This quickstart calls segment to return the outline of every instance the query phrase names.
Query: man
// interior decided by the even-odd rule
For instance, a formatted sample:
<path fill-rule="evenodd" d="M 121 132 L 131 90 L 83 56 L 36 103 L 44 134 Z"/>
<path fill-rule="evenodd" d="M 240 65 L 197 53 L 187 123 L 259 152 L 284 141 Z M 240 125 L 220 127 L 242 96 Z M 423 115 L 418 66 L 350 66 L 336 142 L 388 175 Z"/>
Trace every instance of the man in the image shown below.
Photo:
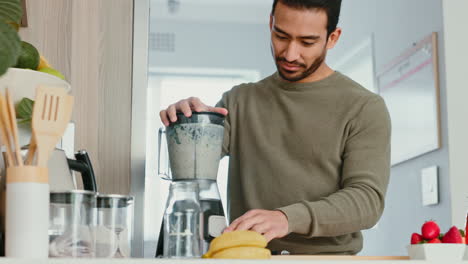
<path fill-rule="evenodd" d="M 226 93 L 216 107 L 205 106 L 198 98 L 183 99 L 160 113 L 165 126 L 176 120 L 175 112 L 180 111 L 189 117 L 192 111 L 213 111 L 226 115 L 225 134 L 223 153 L 230 155 L 228 190 L 230 219 L 235 219 L 225 231 L 242 230 L 254 230 L 264 235 L 270 243 L 268 247 L 275 253 L 285 250 L 293 254 L 355 254 L 362 249 L 362 236 L 360 230 L 371 228 L 382 215 L 389 174 L 390 144 L 390 119 L 383 100 L 340 73 L 333 70 L 325 63 L 326 52 L 335 46 L 341 34 L 341 29 L 337 27 L 341 4 L 341 0 L 275 0 L 270 18 L 271 46 L 278 72 L 256 83 L 238 85 Z"/>

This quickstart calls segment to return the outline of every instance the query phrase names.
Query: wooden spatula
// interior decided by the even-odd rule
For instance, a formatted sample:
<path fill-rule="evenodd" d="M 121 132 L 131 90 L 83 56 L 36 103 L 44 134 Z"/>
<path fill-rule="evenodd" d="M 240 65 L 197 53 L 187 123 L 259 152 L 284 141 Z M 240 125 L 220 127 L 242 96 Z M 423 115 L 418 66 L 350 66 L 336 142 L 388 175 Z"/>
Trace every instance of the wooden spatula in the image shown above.
<path fill-rule="evenodd" d="M 66 90 L 58 87 L 38 86 L 36 93 L 36 98 L 33 111 L 32 126 L 33 135 L 37 148 L 37 165 L 40 167 L 46 167 L 50 155 L 53 150 L 65 131 L 71 117 L 73 105 L 73 97 L 66 94 Z"/>

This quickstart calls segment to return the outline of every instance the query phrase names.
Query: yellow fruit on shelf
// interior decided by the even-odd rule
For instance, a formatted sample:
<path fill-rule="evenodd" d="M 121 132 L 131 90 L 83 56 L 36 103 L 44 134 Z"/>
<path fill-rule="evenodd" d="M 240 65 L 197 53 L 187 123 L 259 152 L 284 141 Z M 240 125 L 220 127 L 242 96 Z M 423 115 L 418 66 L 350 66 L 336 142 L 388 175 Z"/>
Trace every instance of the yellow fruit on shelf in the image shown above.
<path fill-rule="evenodd" d="M 234 231 L 232 232 L 224 233 L 220 236 L 214 239 L 210 244 L 209 251 L 202 258 L 224 258 L 247 259 L 261 259 L 270 258 L 271 254 L 269 250 L 265 248 L 267 244 L 265 237 L 258 233 L 253 231 Z"/>
<path fill-rule="evenodd" d="M 44 68 L 52 68 L 52 67 L 45 58 L 41 55 L 40 54 L 40 59 L 39 64 L 37 68 L 38 72 L 39 71 Z"/>
<path fill-rule="evenodd" d="M 226 248 L 237 247 L 241 247 L 250 246 L 263 248 L 266 247 L 267 243 L 266 239 L 260 234 L 256 232 L 252 231 L 234 231 L 232 232 L 224 233 L 220 236 L 216 238 L 212 241 L 210 245 L 209 252 L 215 253 Z"/>
<path fill-rule="evenodd" d="M 212 255 L 211 258 L 218 259 L 268 259 L 272 256 L 270 250 L 264 248 L 254 247 L 234 247 L 232 248 L 228 248 L 220 251 Z"/>
<path fill-rule="evenodd" d="M 38 71 L 42 72 L 47 73 L 55 76 L 63 80 L 65 80 L 65 78 L 63 74 L 56 70 L 52 68 L 43 68 Z"/>

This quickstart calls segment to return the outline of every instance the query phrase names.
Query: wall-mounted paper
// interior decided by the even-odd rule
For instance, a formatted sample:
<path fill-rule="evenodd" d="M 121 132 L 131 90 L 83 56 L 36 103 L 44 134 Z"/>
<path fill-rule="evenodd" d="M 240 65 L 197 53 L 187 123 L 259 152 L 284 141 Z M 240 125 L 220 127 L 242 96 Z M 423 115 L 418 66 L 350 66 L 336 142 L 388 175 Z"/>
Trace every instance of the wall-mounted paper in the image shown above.
<path fill-rule="evenodd" d="M 423 154 L 440 148 L 441 144 L 440 136 L 439 105 L 439 84 L 437 50 L 437 34 L 434 33 L 419 42 L 388 64 L 378 76 L 378 83 L 380 95 L 383 97 L 389 110 L 392 122 L 392 143 L 391 163 L 394 165 Z"/>

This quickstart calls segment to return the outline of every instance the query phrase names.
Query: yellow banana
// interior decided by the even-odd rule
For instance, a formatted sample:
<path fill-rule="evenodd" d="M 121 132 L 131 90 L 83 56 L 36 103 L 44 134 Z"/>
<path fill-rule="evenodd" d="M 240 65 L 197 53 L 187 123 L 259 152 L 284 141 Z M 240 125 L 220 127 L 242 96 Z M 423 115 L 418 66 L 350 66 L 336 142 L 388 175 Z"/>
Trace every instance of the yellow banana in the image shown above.
<path fill-rule="evenodd" d="M 52 68 L 51 66 L 45 58 L 41 54 L 40 56 L 40 60 L 39 64 L 37 68 L 38 71 L 45 68 Z"/>
<path fill-rule="evenodd" d="M 268 259 L 272 256 L 269 250 L 264 248 L 254 247 L 234 247 L 232 248 L 228 248 L 220 251 L 214 254 L 213 254 L 211 258 L 218 259 Z"/>
<path fill-rule="evenodd" d="M 235 231 L 231 232 L 225 233 L 220 236 L 216 238 L 211 242 L 209 250 L 203 257 L 208 258 L 226 249 L 243 247 L 242 248 L 248 247 L 259 248 L 264 249 L 267 244 L 265 237 L 258 233 L 253 231 Z"/>

